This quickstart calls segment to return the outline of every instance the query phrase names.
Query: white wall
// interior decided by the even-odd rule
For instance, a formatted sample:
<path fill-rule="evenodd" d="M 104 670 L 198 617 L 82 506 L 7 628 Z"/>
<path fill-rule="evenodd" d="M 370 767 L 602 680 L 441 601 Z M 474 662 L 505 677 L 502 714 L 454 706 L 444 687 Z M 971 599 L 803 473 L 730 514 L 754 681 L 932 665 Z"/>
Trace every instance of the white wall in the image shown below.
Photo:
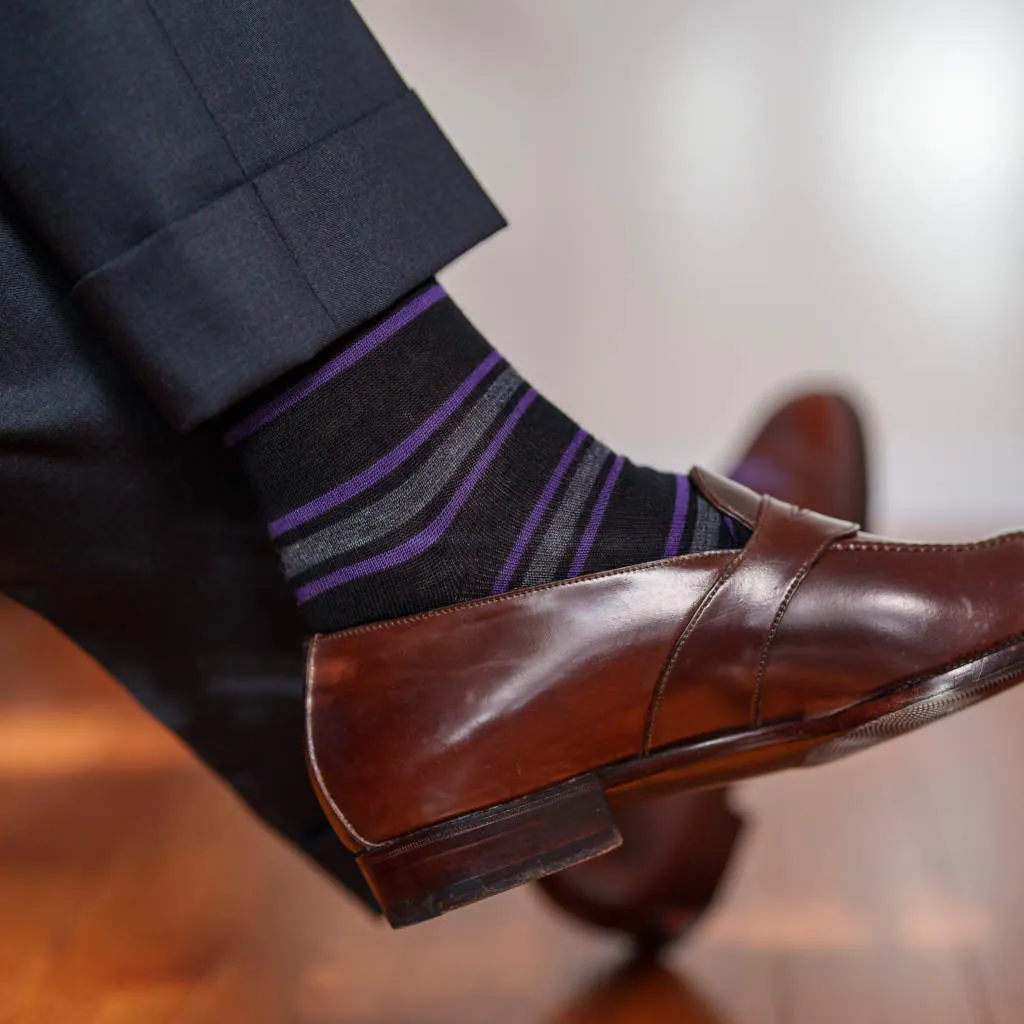
<path fill-rule="evenodd" d="M 512 227 L 449 269 L 443 281 L 485 334 L 545 393 L 609 443 L 637 460 L 677 470 L 697 461 L 722 464 L 772 397 L 809 381 L 838 381 L 862 396 L 873 425 L 878 519 L 889 531 L 933 535 L 1024 523 L 1024 303 L 1024 3 L 988 0 L 358 0 L 365 18 L 512 222 Z"/>

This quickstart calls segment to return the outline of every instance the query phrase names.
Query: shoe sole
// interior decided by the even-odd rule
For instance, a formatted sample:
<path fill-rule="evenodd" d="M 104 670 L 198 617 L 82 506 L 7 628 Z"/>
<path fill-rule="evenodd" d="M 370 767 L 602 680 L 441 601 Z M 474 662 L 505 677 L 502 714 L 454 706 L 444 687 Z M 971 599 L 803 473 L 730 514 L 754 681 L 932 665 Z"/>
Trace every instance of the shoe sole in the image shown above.
<path fill-rule="evenodd" d="M 670 747 L 589 773 L 533 794 L 413 832 L 359 856 L 358 862 L 391 925 L 400 929 L 596 857 L 622 844 L 606 795 L 618 805 L 664 792 L 716 786 L 793 767 L 823 765 L 922 727 L 1004 691 L 1024 679 L 1024 638 L 930 677 L 905 683 L 869 700 L 813 721 L 780 724 Z"/>

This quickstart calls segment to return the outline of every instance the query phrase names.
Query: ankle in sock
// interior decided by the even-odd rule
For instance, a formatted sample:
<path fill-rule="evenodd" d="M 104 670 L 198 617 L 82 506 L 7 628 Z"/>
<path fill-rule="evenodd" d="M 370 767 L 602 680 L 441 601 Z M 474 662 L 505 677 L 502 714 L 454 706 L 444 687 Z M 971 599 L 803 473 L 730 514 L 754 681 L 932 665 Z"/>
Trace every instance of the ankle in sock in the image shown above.
<path fill-rule="evenodd" d="M 684 477 L 639 467 L 608 449 L 537 393 L 479 334 L 437 284 L 428 283 L 366 329 L 343 338 L 322 357 L 249 403 L 225 434 L 225 443 L 237 452 L 253 484 L 286 575 L 313 631 L 322 632 L 422 611 L 513 589 L 688 553 L 743 546 L 750 532 L 710 505 Z"/>

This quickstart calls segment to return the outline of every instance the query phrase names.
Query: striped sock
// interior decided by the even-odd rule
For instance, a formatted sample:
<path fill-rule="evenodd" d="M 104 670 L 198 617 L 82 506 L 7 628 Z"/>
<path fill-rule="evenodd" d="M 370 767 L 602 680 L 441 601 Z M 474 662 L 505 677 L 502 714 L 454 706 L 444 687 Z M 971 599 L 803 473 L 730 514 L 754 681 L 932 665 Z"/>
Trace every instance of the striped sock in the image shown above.
<path fill-rule="evenodd" d="M 343 339 L 318 361 L 252 402 L 225 434 L 225 443 L 239 454 L 263 508 L 286 575 L 313 631 L 321 632 L 417 612 L 512 589 L 691 552 L 742 546 L 748 535 L 745 528 L 722 515 L 691 487 L 689 478 L 639 467 L 608 449 L 539 395 L 489 346 L 437 284 L 431 283 L 408 297 L 369 329 Z"/>

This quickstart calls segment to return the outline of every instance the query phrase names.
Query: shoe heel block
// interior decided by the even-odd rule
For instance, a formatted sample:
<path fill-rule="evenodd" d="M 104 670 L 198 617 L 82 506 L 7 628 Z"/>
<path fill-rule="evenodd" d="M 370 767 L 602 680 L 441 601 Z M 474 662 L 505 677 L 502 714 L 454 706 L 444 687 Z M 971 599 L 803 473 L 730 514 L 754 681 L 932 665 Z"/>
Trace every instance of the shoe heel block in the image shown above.
<path fill-rule="evenodd" d="M 598 778 L 588 774 L 536 793 L 420 830 L 358 856 L 358 862 L 389 923 L 396 928 L 411 925 L 598 856 L 620 845 L 621 840 Z"/>

